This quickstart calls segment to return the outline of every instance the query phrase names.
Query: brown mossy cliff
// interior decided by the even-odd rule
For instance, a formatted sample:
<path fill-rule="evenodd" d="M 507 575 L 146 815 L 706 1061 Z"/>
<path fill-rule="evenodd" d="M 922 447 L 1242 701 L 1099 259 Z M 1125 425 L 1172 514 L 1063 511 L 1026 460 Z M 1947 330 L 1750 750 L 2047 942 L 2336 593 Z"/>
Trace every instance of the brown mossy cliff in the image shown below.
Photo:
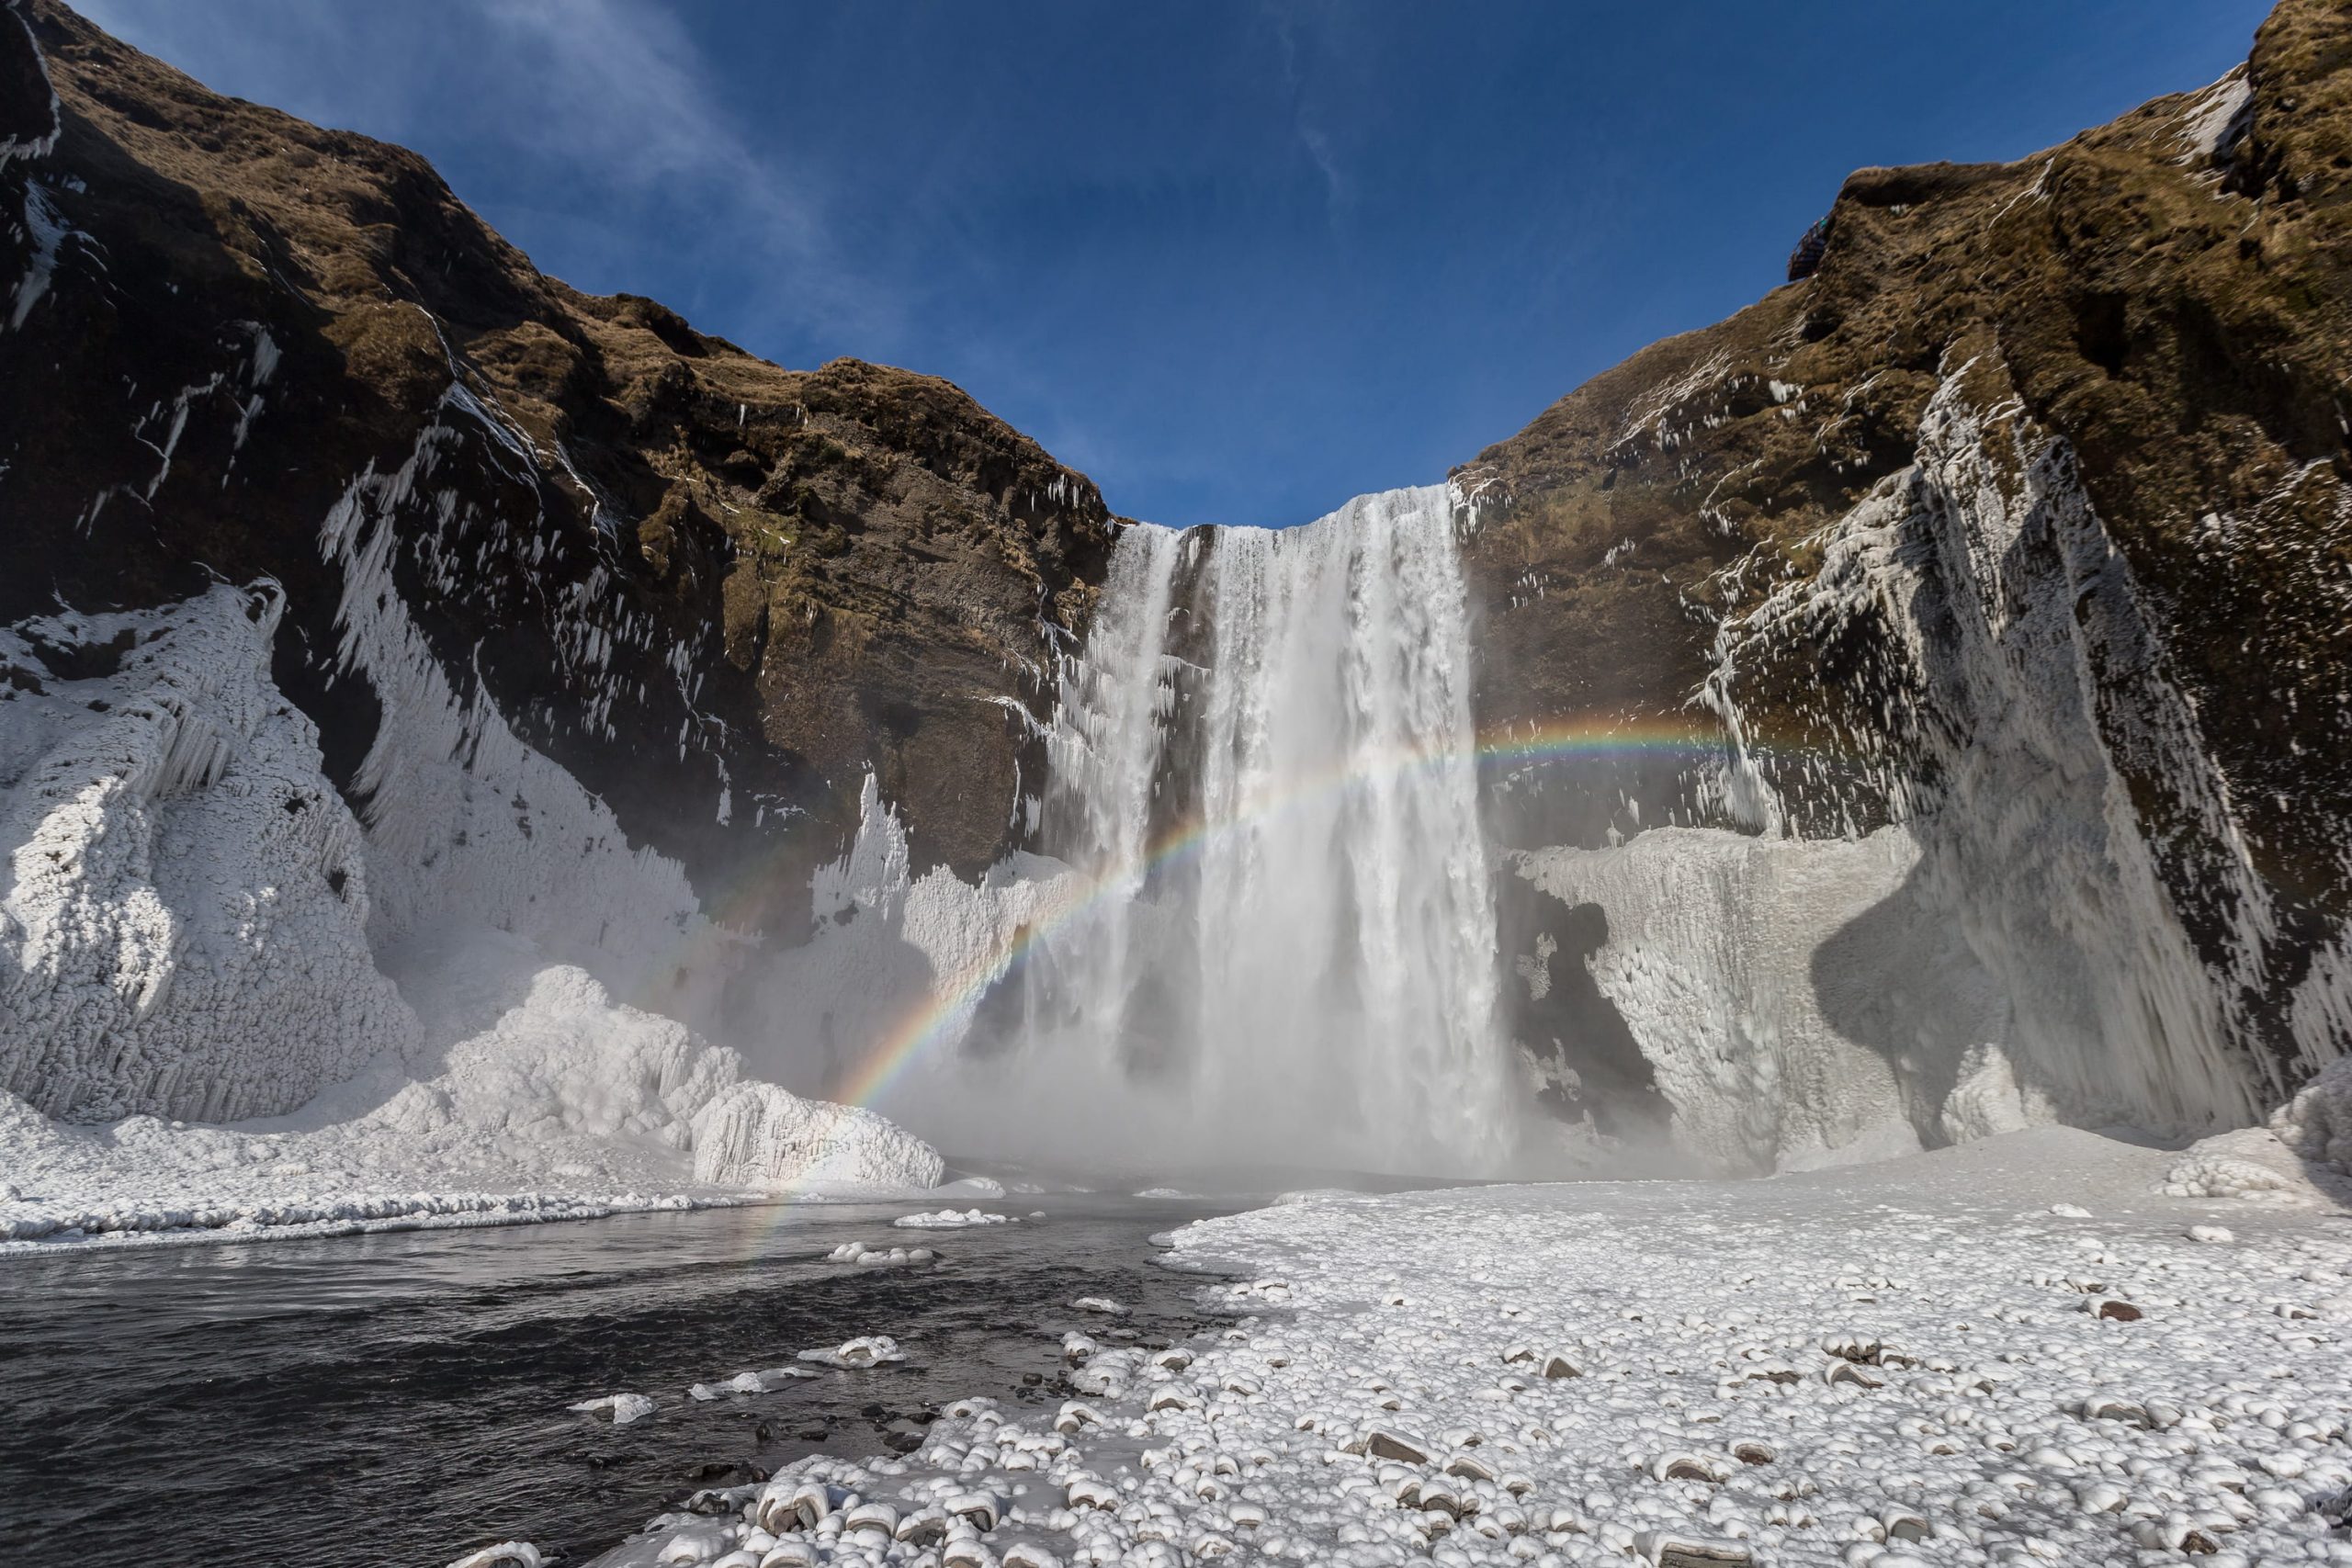
<path fill-rule="evenodd" d="M 590 297 L 535 270 L 412 152 L 221 96 L 107 36 L 53 0 L 0 7 L 0 141 L 18 150 L 0 176 L 0 497 L 14 567 L 0 576 L 0 615 L 155 603 L 219 578 L 277 577 L 290 598 L 279 645 L 279 682 L 322 728 L 332 772 L 345 779 L 374 732 L 373 694 L 331 679 L 342 574 L 318 546 L 322 518 L 360 475 L 394 472 L 436 424 L 454 446 L 395 521 L 394 579 L 458 691 L 484 690 L 515 729 L 607 799 L 634 840 L 680 858 L 715 897 L 741 866 L 806 865 L 836 852 L 868 769 L 908 822 L 918 860 L 976 870 L 1005 847 L 1017 789 L 1036 787 L 1035 744 L 1015 707 L 1041 709 L 1055 642 L 1084 627 L 1114 526 L 1096 488 L 944 380 L 851 360 L 791 372 L 704 333 L 649 299 Z M 752 916 L 779 929 L 806 915 L 761 903 Z"/>
<path fill-rule="evenodd" d="M 1941 388 L 1981 418 L 1987 461 L 2014 491 L 2028 451 L 2057 450 L 2128 574 L 2135 657 L 2089 676 L 2088 712 L 2184 923 L 2211 961 L 2233 942 L 2250 987 L 2283 998 L 2352 910 L 2352 12 L 2328 0 L 2284 0 L 2260 29 L 2246 65 L 2210 88 L 2162 99 L 2015 164 L 1860 170 L 1837 194 L 1820 270 L 1717 325 L 1659 343 L 1586 384 L 1453 474 L 1468 500 L 1466 563 L 1482 615 L 1481 725 L 1502 734 L 1565 724 L 1713 731 L 1719 707 L 1735 706 L 1795 832 L 1849 832 L 1905 813 L 1934 785 L 1925 736 L 1950 759 L 1980 739 L 1907 672 L 1944 628 L 1844 615 L 1774 642 L 1749 635 L 1760 606 L 1813 586 L 1841 519 L 1920 461 L 1922 420 Z M 1505 803 L 1497 818 L 1518 842 L 1595 841 L 1641 820 L 1722 818 L 1680 763 L 1588 768 L 1575 786 Z M 2200 815 L 2184 809 L 2135 737 L 2159 685 L 2177 688 L 2213 784 Z M 2212 866 L 2242 855 L 2264 887 L 2260 933 L 2211 886 Z"/>

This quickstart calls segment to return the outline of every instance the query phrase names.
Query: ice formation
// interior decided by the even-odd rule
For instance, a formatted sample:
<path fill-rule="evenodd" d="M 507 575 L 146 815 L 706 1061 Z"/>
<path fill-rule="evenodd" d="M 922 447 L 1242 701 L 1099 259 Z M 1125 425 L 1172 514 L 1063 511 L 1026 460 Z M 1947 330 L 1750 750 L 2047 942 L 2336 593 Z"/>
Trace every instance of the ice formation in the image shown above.
<path fill-rule="evenodd" d="M 1739 1183 L 1600 1183 L 1315 1199 L 1192 1224 L 1174 1235 L 1175 1255 L 1225 1275 L 1202 1293 L 1236 1321 L 1156 1356 L 1130 1348 L 1084 1356 L 1085 1397 L 1035 1410 L 979 1397 L 950 1402 L 918 1450 L 900 1457 L 808 1456 L 761 1483 L 704 1493 L 597 1560 L 597 1568 L 680 1564 L 1027 1564 L 1248 1561 L 1912 1568 L 2199 1561 L 2218 1564 L 2340 1561 L 2352 1388 L 2352 1240 L 2255 1210 L 2225 1245 L 2187 1235 L 2214 1204 L 2154 1193 L 2167 1154 L 2044 1127 L 1875 1167 Z"/>
<path fill-rule="evenodd" d="M 460 729 L 433 728 L 448 693 L 420 670 L 389 705 L 376 756 L 418 746 L 399 790 L 379 791 L 365 831 L 321 770 L 314 729 L 272 683 L 269 654 L 281 601 L 266 582 L 133 615 L 49 616 L 0 631 L 0 837 L 8 869 L 0 901 L 0 1133 L 12 1179 L 0 1204 L 0 1243 L 198 1233 L 248 1234 L 564 1218 L 765 1190 L 924 1190 L 941 1174 L 935 1151 L 867 1111 L 810 1103 L 744 1077 L 740 1059 L 672 1020 L 614 1000 L 604 979 L 548 950 L 627 971 L 621 942 L 673 942 L 684 914 L 675 869 L 627 851 L 605 810 L 553 765 L 516 744 L 484 703 Z M 589 849 L 551 872 L 533 872 L 518 821 L 492 821 L 529 795 L 545 828 Z M 458 826 L 449 844 L 417 843 L 419 801 Z M 399 602 L 389 596 L 358 623 L 383 632 Z M 395 889 L 391 916 L 373 895 Z"/>
<path fill-rule="evenodd" d="M 1597 904 L 1609 917 L 1609 941 L 1591 960 L 1600 990 L 1627 1019 L 1673 1109 L 1679 1138 L 1736 1168 L 1777 1168 L 1894 1155 L 2050 1119 L 2047 1108 L 2025 1099 L 2004 1047 L 2005 1000 L 1951 925 L 1894 899 L 1917 865 L 1917 847 L 1902 829 L 1887 829 L 1858 840 L 1804 841 L 1700 829 L 1658 828 L 1610 850 L 1546 850 L 1517 857 L 1517 871 L 1564 904 Z"/>
<path fill-rule="evenodd" d="M 551 956 L 580 964 L 625 994 L 639 987 L 648 956 L 678 953 L 705 921 L 681 866 L 651 851 L 632 847 L 609 809 L 559 765 L 516 738 L 477 677 L 461 695 L 411 615 L 391 570 L 405 513 L 467 513 L 456 489 L 435 486 L 440 468 L 471 433 L 511 446 L 520 439 L 461 386 L 454 386 L 402 464 L 389 473 L 368 472 L 355 479 L 321 525 L 320 551 L 344 571 L 337 670 L 373 686 L 383 715 L 357 775 L 375 881 L 369 935 L 381 945 L 437 930 L 487 926 L 526 936 Z M 611 637 L 589 623 L 559 651 L 591 663 Z M 437 562 L 445 574 L 463 570 L 463 558 Z M 498 547 L 503 525 L 476 549 Z"/>
<path fill-rule="evenodd" d="M 616 1002 L 584 969 L 545 963 L 526 942 L 498 932 L 471 932 L 439 951 L 399 950 L 395 966 L 424 1022 L 424 1043 L 409 1061 L 389 1055 L 284 1118 L 203 1127 L 143 1115 L 86 1129 L 51 1121 L 11 1096 L 0 1096 L 0 1138 L 17 1193 L 0 1200 L 0 1246 L 91 1237 L 318 1233 L 419 1224 L 513 1223 L 741 1200 L 752 1192 L 919 1194 L 937 1181 L 941 1159 L 928 1145 L 869 1112 L 802 1100 L 744 1076 L 736 1053 L 704 1041 L 674 1021 Z"/>
<path fill-rule="evenodd" d="M 2283 1144 L 2298 1155 L 2352 1179 L 2352 1055 L 2334 1060 L 2272 1116 L 2271 1125 Z"/>
<path fill-rule="evenodd" d="M 0 630 L 0 1086 L 51 1114 L 87 1122 L 139 1113 L 222 1122 L 289 1111 L 382 1050 L 413 1046 L 417 1031 L 390 982 L 376 971 L 367 934 L 371 881 L 357 824 L 321 769 L 314 728 L 273 684 L 269 652 L 283 601 L 273 582 L 241 591 L 221 585 L 180 604 L 132 615 L 58 615 Z"/>
<path fill-rule="evenodd" d="M 898 1228 L 956 1228 L 1018 1223 L 1012 1216 L 986 1212 L 976 1208 L 960 1212 L 950 1209 L 913 1213 L 898 1217 L 891 1223 Z"/>
<path fill-rule="evenodd" d="M 282 603 L 275 583 L 214 588 L 182 604 L 115 615 L 61 613 L 0 630 L 0 1082 L 15 1193 L 0 1204 L 0 1239 L 552 1218 L 753 1190 L 922 1190 L 941 1174 L 935 1152 L 868 1111 L 814 1104 L 756 1080 L 679 1021 L 706 1012 L 736 941 L 708 926 L 678 864 L 631 845 L 605 805 L 512 731 L 477 677 L 459 690 L 413 619 L 390 569 L 402 519 L 428 513 L 442 528 L 472 513 L 440 472 L 469 443 L 518 444 L 493 410 L 455 386 L 401 467 L 355 479 L 322 524 L 319 548 L 343 573 L 335 674 L 372 687 L 381 716 L 354 785 L 360 818 L 322 772 L 315 729 L 273 683 L 270 660 Z M 589 603 L 562 658 L 592 666 L 613 644 Z M 265 379 L 275 347 L 257 334 L 251 378 Z M 714 961 L 692 976 L 673 958 L 690 944 Z M 658 996 L 663 1017 L 615 998 Z"/>
<path fill-rule="evenodd" d="M 876 1188 L 897 1190 L 929 1189 L 937 1183 L 944 1168 L 940 1155 L 927 1144 L 865 1108 L 802 1100 L 770 1083 L 745 1083 L 712 1101 L 696 1116 L 693 1128 L 695 1179 L 720 1186 L 784 1189 Z"/>

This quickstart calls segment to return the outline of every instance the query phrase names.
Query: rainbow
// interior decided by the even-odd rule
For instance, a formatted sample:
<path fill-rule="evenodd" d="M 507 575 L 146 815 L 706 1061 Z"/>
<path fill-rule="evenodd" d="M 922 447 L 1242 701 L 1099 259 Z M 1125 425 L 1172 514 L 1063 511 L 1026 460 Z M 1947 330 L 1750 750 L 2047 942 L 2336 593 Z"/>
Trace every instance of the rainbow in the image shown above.
<path fill-rule="evenodd" d="M 1467 749 L 1399 750 L 1385 754 L 1351 756 L 1343 763 L 1266 791 L 1227 817 L 1187 823 L 1162 835 L 1134 860 L 1083 877 L 1074 874 L 1059 880 L 1060 896 L 1000 950 L 936 983 L 930 996 L 863 1052 L 852 1076 L 834 1092 L 838 1101 L 871 1109 L 901 1076 L 955 1038 L 989 990 L 1021 969 L 1049 941 L 1111 899 L 1125 897 L 1142 879 L 1181 864 L 1228 834 L 1256 830 L 1336 792 L 1360 788 L 1418 770 L 1454 766 L 1466 760 L 1484 769 L 1562 760 L 1657 760 L 1684 765 L 1723 750 L 1727 743 L 1718 727 L 1662 718 L 1640 722 L 1613 718 L 1544 726 L 1532 724 L 1500 731 Z"/>
<path fill-rule="evenodd" d="M 949 979 L 865 1054 L 855 1074 L 840 1088 L 842 1102 L 871 1108 L 897 1078 L 964 1020 L 990 988 L 1022 967 L 1046 941 L 1160 871 L 1182 864 L 1223 837 L 1262 828 L 1329 795 L 1419 770 L 1452 766 L 1465 758 L 1461 750 L 1400 750 L 1385 756 L 1352 757 L 1344 764 L 1265 792 L 1227 817 L 1189 823 L 1164 834 L 1131 863 L 1114 865 L 1093 876 L 1066 878 L 1067 893 L 1001 950 Z M 1720 732 L 1658 723 L 1649 725 L 1531 727 L 1525 736 L 1487 740 L 1467 750 L 1467 759 L 1480 765 L 1616 756 L 1686 758 L 1724 746 Z"/>

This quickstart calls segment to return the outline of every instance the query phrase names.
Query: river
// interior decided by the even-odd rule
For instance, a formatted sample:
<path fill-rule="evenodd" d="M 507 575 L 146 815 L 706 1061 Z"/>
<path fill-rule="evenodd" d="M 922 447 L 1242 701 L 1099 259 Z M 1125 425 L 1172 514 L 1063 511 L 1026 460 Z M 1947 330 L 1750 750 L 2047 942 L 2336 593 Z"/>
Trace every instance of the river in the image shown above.
<path fill-rule="evenodd" d="M 893 1229 L 888 1221 L 919 1206 L 810 1205 L 629 1215 L 586 1223 L 245 1244 L 141 1247 L 0 1263 L 0 1557 L 21 1568 L 111 1562 L 292 1568 L 363 1562 L 438 1568 L 471 1548 L 514 1537 L 582 1562 L 699 1484 L 732 1484 L 814 1450 L 862 1456 L 910 1445 L 939 1404 L 967 1393 L 1043 1404 L 1067 1397 L 1058 1339 L 1074 1327 L 1160 1345 L 1198 1330 L 1197 1278 L 1157 1267 L 1151 1235 L 1234 1204 L 1076 1195 L 983 1201 L 1021 1223 L 950 1230 Z M 830 1371 L 764 1394 L 692 1401 L 687 1386 L 793 1362 L 797 1352 L 877 1332 L 900 1340 L 908 1361 L 874 1371 Z M 847 1240 L 937 1249 L 931 1268 L 857 1268 L 824 1258 Z M 653 1397 L 658 1413 L 627 1427 L 566 1410 L 570 1403 L 626 1389 Z M 1111 1297 L 1132 1310 L 1115 1320 L 1070 1306 L 1081 1296 Z"/>

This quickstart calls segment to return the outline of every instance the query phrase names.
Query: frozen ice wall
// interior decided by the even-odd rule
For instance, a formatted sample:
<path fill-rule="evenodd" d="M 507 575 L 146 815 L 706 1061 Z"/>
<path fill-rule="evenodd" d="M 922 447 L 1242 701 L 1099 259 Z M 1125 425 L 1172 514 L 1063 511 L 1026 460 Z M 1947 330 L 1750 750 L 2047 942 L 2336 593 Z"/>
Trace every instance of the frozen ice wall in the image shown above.
<path fill-rule="evenodd" d="M 51 1114 L 91 1122 L 136 1111 L 187 1119 L 225 1120 L 287 1111 L 382 1050 L 412 1045 L 416 1025 L 369 953 L 368 865 L 357 824 L 321 770 L 314 729 L 270 680 L 270 648 L 282 604 L 274 583 L 245 591 L 219 586 L 183 604 L 135 614 L 54 615 L 0 630 L 0 1087 Z"/>
<path fill-rule="evenodd" d="M 2297 972 L 2270 966 L 2278 922 L 2132 576 L 2093 509 L 2068 447 L 2027 420 L 1989 355 L 1952 367 L 1925 415 L 1917 458 L 1819 536 L 1820 570 L 1792 578 L 1722 627 L 1705 700 L 1732 735 L 1735 756 L 1720 799 L 1760 838 L 1717 828 L 1643 832 L 1620 847 L 1546 850 L 1516 858 L 1515 870 L 1565 905 L 1598 907 L 1609 931 L 1590 974 L 1656 1069 L 1684 1146 L 1736 1168 L 1770 1168 L 1954 1141 L 2035 1121 L 2130 1124 L 2186 1136 L 2248 1123 L 2341 1049 L 2346 1010 L 2340 942 Z M 1804 685 L 1821 724 L 1894 820 L 1866 839 L 1836 835 L 1837 786 L 1796 757 L 1747 754 L 1740 695 L 1834 648 L 1878 648 L 1893 675 L 1885 690 Z"/>

